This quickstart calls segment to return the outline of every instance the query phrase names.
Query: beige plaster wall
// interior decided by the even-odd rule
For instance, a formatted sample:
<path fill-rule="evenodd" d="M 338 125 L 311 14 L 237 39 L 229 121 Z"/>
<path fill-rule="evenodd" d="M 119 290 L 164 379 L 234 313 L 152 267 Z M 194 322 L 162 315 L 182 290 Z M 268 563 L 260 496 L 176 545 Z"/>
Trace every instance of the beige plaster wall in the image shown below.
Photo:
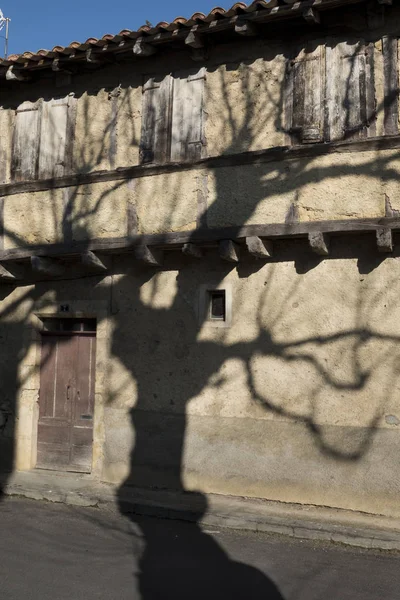
<path fill-rule="evenodd" d="M 311 255 L 305 241 L 276 243 L 273 263 L 256 262 L 246 255 L 237 268 L 221 262 L 214 249 L 203 260 L 194 262 L 174 250 L 167 254 L 165 269 L 157 273 L 138 267 L 130 256 L 114 259 L 111 276 L 17 288 L 1 286 L 0 331 L 8 351 L 0 356 L 0 372 L 5 382 L 0 406 L 11 415 L 2 434 L 16 468 L 34 467 L 38 388 L 39 342 L 37 313 L 57 313 L 60 303 L 98 319 L 93 475 L 118 485 L 125 481 L 140 486 L 179 488 L 332 506 L 400 516 L 398 461 L 400 445 L 398 280 L 399 257 L 378 258 L 373 234 L 344 242 L 333 239 L 330 258 L 322 261 Z M 387 201 L 399 211 L 399 151 L 341 154 L 275 163 L 159 175 L 125 182 L 102 183 L 5 197 L 4 206 L 5 248 L 91 237 L 119 237 L 127 234 L 127 205 L 136 209 L 140 234 L 193 229 L 205 204 L 208 227 L 262 223 L 284 222 L 294 205 L 302 221 L 384 216 Z M 235 68 L 218 67 L 207 74 L 209 154 L 261 148 L 284 143 L 281 131 L 276 125 L 279 114 L 279 87 L 283 74 L 283 57 L 273 60 L 250 60 L 248 65 Z M 97 96 L 83 96 L 78 102 L 75 160 L 78 170 L 110 169 L 112 102 L 104 88 Z M 137 159 L 141 96 L 138 88 L 127 89 L 115 98 L 118 107 L 116 167 Z M 200 289 L 227 282 L 232 288 L 232 325 L 227 329 L 199 323 Z M 246 89 L 264 92 L 249 105 Z M 272 106 L 263 122 L 263 97 L 269 97 Z"/>
<path fill-rule="evenodd" d="M 285 57 L 276 49 L 277 54 L 268 58 L 244 59 L 231 62 L 236 52 L 228 59 L 230 62 L 208 70 L 206 82 L 205 94 L 207 154 L 211 156 L 262 149 L 286 144 L 283 118 L 283 89 L 286 61 Z"/>
<path fill-rule="evenodd" d="M 73 149 L 73 168 L 75 172 L 87 172 L 112 169 L 123 166 L 131 166 L 139 163 L 139 149 L 141 122 L 141 114 L 142 94 L 141 85 L 136 75 L 132 80 L 136 87 L 118 85 L 112 89 L 102 89 L 84 93 L 77 98 L 75 133 Z"/>
<path fill-rule="evenodd" d="M 196 227 L 198 195 L 201 191 L 202 181 L 202 173 L 194 171 L 188 171 L 169 174 L 164 174 L 151 177 L 135 179 L 130 182 L 130 187 L 133 191 L 134 202 L 137 208 L 138 226 L 138 233 L 161 233 L 167 231 L 177 231 L 190 230 Z"/>
<path fill-rule="evenodd" d="M 75 240 L 80 241 L 97 238 L 123 237 L 127 235 L 127 211 L 128 203 L 133 200 L 134 195 L 128 180 L 98 183 L 38 192 L 29 192 L 6 197 L 4 201 L 4 245 L 5 249 L 21 247 L 28 244 L 43 244 Z"/>
<path fill-rule="evenodd" d="M 183 264 L 171 253 L 167 271 L 151 276 L 143 270 L 114 280 L 111 352 L 107 365 L 108 399 L 105 417 L 103 479 L 117 483 L 127 478 L 131 484 L 263 497 L 276 500 L 326 505 L 386 514 L 399 514 L 397 498 L 400 484 L 396 468 L 400 441 L 399 360 L 398 260 L 390 257 L 377 265 L 372 236 L 355 240 L 361 256 L 357 259 L 338 258 L 350 247 L 336 247 L 337 258 L 316 262 L 301 241 L 293 249 L 282 248 L 282 262 L 260 266 L 245 260 L 243 272 L 221 266 L 212 251 L 202 264 Z M 233 291 L 233 320 L 230 328 L 219 329 L 197 323 L 200 286 L 229 283 Z M 296 263 L 288 256 L 296 254 Z"/>
<path fill-rule="evenodd" d="M 112 123 L 111 110 L 111 105 L 106 91 L 102 89 L 95 94 L 89 93 L 85 93 L 79 98 L 77 103 L 74 146 L 73 148 L 74 170 L 81 172 L 106 169 L 110 169 L 109 159 L 110 137 L 110 132 Z"/>
<path fill-rule="evenodd" d="M 130 256 L 114 260 L 113 272 L 121 274 L 18 288 L 2 287 L 0 334 L 9 350 L 0 357 L 0 373 L 3 381 L 2 412 L 7 407 L 15 417 L 0 434 L 0 443 L 14 447 L 12 461 L 20 469 L 32 468 L 35 463 L 40 354 L 39 315 L 57 314 L 60 304 L 69 304 L 71 312 L 98 318 L 93 467 L 94 477 L 119 485 L 126 481 L 137 486 L 162 487 L 261 497 L 276 500 L 332 506 L 398 516 L 400 430 L 400 316 L 398 304 L 400 268 L 397 256 L 377 258 L 373 234 L 344 241 L 333 239 L 330 258 L 322 260 L 313 256 L 304 240 L 276 243 L 274 263 L 257 262 L 244 253 L 239 268 L 220 262 L 216 250 L 210 249 L 202 261 L 190 260 L 173 251 L 167 254 L 165 268 L 157 273 L 135 266 Z M 198 321 L 201 289 L 228 284 L 232 292 L 232 326 L 220 329 Z"/>
<path fill-rule="evenodd" d="M 32 338 L 31 312 L 33 304 L 34 286 L 21 287 L 14 290 L 11 286 L 3 285 L 0 292 L 1 296 L 0 309 L 0 335 L 2 351 L 0 355 L 1 392 L 0 403 L 0 463 L 3 471 L 9 471 L 13 468 L 30 468 L 34 467 L 36 449 L 35 440 L 34 416 L 37 410 L 37 406 L 39 382 L 35 367 L 37 359 L 37 347 Z"/>
<path fill-rule="evenodd" d="M 139 164 L 139 149 L 141 130 L 142 96 L 141 78 L 137 76 L 130 86 L 121 88 L 121 94 L 114 100 L 116 107 L 116 143 L 115 168 Z"/>
<path fill-rule="evenodd" d="M 199 171 L 194 170 L 112 182 L 89 184 L 61 189 L 7 196 L 4 200 L 4 216 L 5 248 L 14 248 L 27 244 L 38 244 L 85 239 L 123 237 L 128 234 L 128 206 L 136 213 L 138 234 L 193 230 L 206 208 L 205 220 L 210 228 L 251 224 L 282 223 L 295 213 L 299 221 L 311 221 L 384 217 L 386 205 L 399 210 L 400 155 L 398 150 L 369 152 L 341 153 L 311 158 L 260 164 L 228 167 Z"/>
<path fill-rule="evenodd" d="M 284 222 L 292 204 L 295 208 L 300 221 L 311 221 L 352 218 L 375 218 L 385 215 L 385 199 L 389 200 L 393 207 L 397 208 L 399 161 L 399 151 L 383 151 L 334 154 L 318 157 L 249 166 L 220 168 L 209 173 L 207 201 L 208 205 L 207 218 L 209 227 L 219 227 L 227 225 L 255 224 Z"/>

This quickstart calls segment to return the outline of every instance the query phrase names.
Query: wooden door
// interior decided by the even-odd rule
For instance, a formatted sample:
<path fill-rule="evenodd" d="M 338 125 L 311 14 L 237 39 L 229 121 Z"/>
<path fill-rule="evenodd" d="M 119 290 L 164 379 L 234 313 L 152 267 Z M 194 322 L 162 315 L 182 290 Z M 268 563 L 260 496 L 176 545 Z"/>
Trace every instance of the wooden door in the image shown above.
<path fill-rule="evenodd" d="M 77 331 L 78 332 L 66 331 L 42 332 L 41 380 L 40 384 L 37 468 L 89 473 L 91 471 L 92 455 L 95 365 L 95 332 Z"/>

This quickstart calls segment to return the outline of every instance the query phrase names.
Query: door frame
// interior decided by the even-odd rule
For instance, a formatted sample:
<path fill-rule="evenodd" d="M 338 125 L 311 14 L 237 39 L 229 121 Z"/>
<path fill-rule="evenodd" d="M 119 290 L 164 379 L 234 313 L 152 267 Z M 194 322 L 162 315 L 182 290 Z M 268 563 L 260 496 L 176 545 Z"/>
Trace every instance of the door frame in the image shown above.
<path fill-rule="evenodd" d="M 94 399 L 92 459 L 91 474 L 84 476 L 100 479 L 103 471 L 104 443 L 104 405 L 107 391 L 104 371 L 109 353 L 109 340 L 108 336 L 109 318 L 108 304 L 103 300 L 96 303 L 96 311 L 89 311 L 85 310 L 86 301 L 73 301 L 75 310 L 67 313 L 59 311 L 59 300 L 53 310 L 48 306 L 46 311 L 41 312 L 39 307 L 33 307 L 26 332 L 27 353 L 21 361 L 19 368 L 21 384 L 17 396 L 17 413 L 18 417 L 16 429 L 14 469 L 18 471 L 27 471 L 35 469 L 37 461 L 37 438 L 39 415 L 40 371 L 41 361 L 41 342 L 45 319 L 96 319 L 97 324 L 96 337 L 95 379 Z M 70 301 L 66 297 L 65 304 Z"/>

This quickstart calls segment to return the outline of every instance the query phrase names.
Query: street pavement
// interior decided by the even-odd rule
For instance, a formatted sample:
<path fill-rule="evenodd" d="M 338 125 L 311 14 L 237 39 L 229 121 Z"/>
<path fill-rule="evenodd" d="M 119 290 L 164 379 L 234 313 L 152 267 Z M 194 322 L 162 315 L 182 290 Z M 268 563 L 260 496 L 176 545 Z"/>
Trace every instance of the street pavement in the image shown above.
<path fill-rule="evenodd" d="M 122 516 L 109 510 L 76 507 L 7 497 L 0 504 L 0 598 L 6 600 L 184 600 L 233 600 L 237 599 L 274 600 L 398 600 L 400 596 L 400 554 L 356 549 L 323 543 L 241 531 L 201 528 L 197 524 L 130 515 Z"/>

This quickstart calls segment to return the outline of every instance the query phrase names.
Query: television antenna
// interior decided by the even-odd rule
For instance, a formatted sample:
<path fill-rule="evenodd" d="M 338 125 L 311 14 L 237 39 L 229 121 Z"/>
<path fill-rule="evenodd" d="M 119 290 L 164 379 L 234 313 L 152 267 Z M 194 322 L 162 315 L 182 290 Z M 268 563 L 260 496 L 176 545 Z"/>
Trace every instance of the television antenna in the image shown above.
<path fill-rule="evenodd" d="M 5 27 L 5 36 L 1 36 L 5 40 L 4 57 L 7 58 L 8 54 L 9 29 L 9 24 L 11 20 L 10 18 L 4 17 L 2 10 L 0 8 L 0 31 L 2 31 Z"/>

